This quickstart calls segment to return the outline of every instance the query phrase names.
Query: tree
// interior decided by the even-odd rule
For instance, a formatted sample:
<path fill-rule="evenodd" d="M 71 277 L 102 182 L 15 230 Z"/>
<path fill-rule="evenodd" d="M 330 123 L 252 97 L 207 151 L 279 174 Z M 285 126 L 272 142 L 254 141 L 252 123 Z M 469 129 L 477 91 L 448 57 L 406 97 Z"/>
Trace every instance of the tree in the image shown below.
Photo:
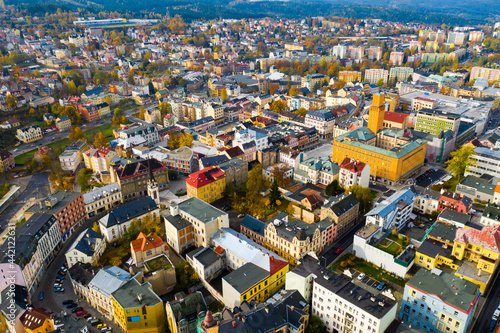
<path fill-rule="evenodd" d="M 69 135 L 69 139 L 71 142 L 85 140 L 86 137 L 84 132 L 79 127 L 74 126 L 70 128 Z"/>
<path fill-rule="evenodd" d="M 471 145 L 465 145 L 451 153 L 451 158 L 446 162 L 447 168 L 452 173 L 454 177 L 461 181 L 465 173 L 471 166 L 475 165 L 475 160 L 471 157 L 474 153 L 474 147 Z"/>
<path fill-rule="evenodd" d="M 98 221 L 94 222 L 92 229 L 95 232 L 101 234 L 101 232 L 98 222 L 96 222 Z"/>
<path fill-rule="evenodd" d="M 287 105 L 286 101 L 282 100 L 276 100 L 271 103 L 270 110 L 274 112 L 279 113 L 284 110 L 286 110 L 288 106 Z"/>
<path fill-rule="evenodd" d="M 175 289 L 177 291 L 186 290 L 199 282 L 199 277 L 195 270 L 191 267 L 187 261 L 180 262 L 175 268 L 176 274 L 176 279 L 177 283 Z"/>
<path fill-rule="evenodd" d="M 291 87 L 288 92 L 288 95 L 291 97 L 298 95 L 300 92 L 298 91 L 300 90 L 295 87 Z"/>
<path fill-rule="evenodd" d="M 14 108 L 17 104 L 18 100 L 17 97 L 11 94 L 8 94 L 6 98 L 6 103 L 9 108 Z"/>
<path fill-rule="evenodd" d="M 162 226 L 161 222 L 160 217 L 155 214 L 152 215 L 154 216 L 148 215 L 144 216 L 146 217 L 141 218 L 140 231 L 147 235 L 153 234 L 158 236 L 162 238 L 164 234 L 163 226 Z"/>
<path fill-rule="evenodd" d="M 184 133 L 180 136 L 179 141 L 179 147 L 185 147 L 183 146 L 191 147 L 192 145 L 193 140 L 193 136 L 189 133 Z"/>
<path fill-rule="evenodd" d="M 233 181 L 228 181 L 225 188 L 224 195 L 229 198 L 233 197 L 235 192 L 235 185 Z"/>
<path fill-rule="evenodd" d="M 306 333 L 325 333 L 326 331 L 325 327 L 321 319 L 317 316 L 311 316 L 309 322 L 309 324 L 306 330 Z"/>
<path fill-rule="evenodd" d="M 92 170 L 84 168 L 79 170 L 77 178 L 78 183 L 81 189 L 81 192 L 85 192 L 89 189 L 90 189 L 89 181 L 92 174 Z"/>
<path fill-rule="evenodd" d="M 278 201 L 282 198 L 281 193 L 279 190 L 278 183 L 276 179 L 275 178 L 272 184 L 269 196 L 269 199 L 271 206 L 275 207 Z"/>
<path fill-rule="evenodd" d="M 365 213 L 369 211 L 371 209 L 372 205 L 373 197 L 369 188 L 365 188 L 360 185 L 355 184 L 350 188 L 349 188 L 347 192 L 352 194 L 360 204 L 360 212 Z"/>
<path fill-rule="evenodd" d="M 141 106 L 139 113 L 138 118 L 144 120 L 145 118 L 145 111 L 144 107 Z"/>
<path fill-rule="evenodd" d="M 182 78 L 182 80 L 181 78 L 178 82 L 178 85 L 185 88 L 187 85 L 187 80 Z"/>
<path fill-rule="evenodd" d="M 221 98 L 224 102 L 228 97 L 228 96 L 226 88 L 224 88 L 221 93 Z"/>
<path fill-rule="evenodd" d="M 71 106 L 67 106 L 61 111 L 59 115 L 61 116 L 65 116 L 66 114 L 70 120 L 72 125 L 77 125 L 80 123 L 81 119 L 81 115 L 80 113 L 76 111 L 75 107 Z"/>
<path fill-rule="evenodd" d="M 285 174 L 285 172 L 289 170 L 288 167 L 281 166 L 276 166 L 272 169 L 271 173 L 271 177 L 276 181 L 277 181 L 279 187 L 286 187 L 288 184 L 290 179 Z"/>
<path fill-rule="evenodd" d="M 106 144 L 107 144 L 105 135 L 100 131 L 94 135 L 94 147 L 97 148 L 101 148 L 106 146 Z"/>
<path fill-rule="evenodd" d="M 308 110 L 302 107 L 295 111 L 296 114 L 300 116 L 305 117 L 308 111 Z"/>
<path fill-rule="evenodd" d="M 254 201 L 258 196 L 260 189 L 261 188 L 263 183 L 262 174 L 262 166 L 258 163 L 249 173 L 248 179 L 247 182 L 247 197 L 250 201 Z"/>
<path fill-rule="evenodd" d="M 384 85 L 384 80 L 385 79 L 381 78 L 377 81 L 376 85 L 380 87 Z"/>
<path fill-rule="evenodd" d="M 116 266 L 120 266 L 122 263 L 122 258 L 121 260 L 120 256 L 116 256 L 112 258 L 111 257 L 110 263 L 111 265 Z"/>
<path fill-rule="evenodd" d="M 339 185 L 339 183 L 337 179 L 334 179 L 330 184 L 329 183 L 325 189 L 325 194 L 328 196 L 333 196 L 335 192 L 341 189 Z"/>

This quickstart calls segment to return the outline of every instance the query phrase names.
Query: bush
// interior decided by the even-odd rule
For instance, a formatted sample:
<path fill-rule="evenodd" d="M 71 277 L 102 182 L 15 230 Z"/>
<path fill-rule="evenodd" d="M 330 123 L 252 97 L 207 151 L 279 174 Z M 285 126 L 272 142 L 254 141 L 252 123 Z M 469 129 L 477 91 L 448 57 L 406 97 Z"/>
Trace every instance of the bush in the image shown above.
<path fill-rule="evenodd" d="M 346 261 L 343 261 L 340 263 L 340 267 L 345 268 L 346 268 L 348 264 L 347 263 Z"/>

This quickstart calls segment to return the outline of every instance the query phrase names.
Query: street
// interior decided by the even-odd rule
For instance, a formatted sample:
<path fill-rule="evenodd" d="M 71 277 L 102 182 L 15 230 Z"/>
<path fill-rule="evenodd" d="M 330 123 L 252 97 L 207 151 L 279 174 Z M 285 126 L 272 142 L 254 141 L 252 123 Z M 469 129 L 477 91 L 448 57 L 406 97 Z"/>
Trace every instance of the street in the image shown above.
<path fill-rule="evenodd" d="M 330 246 L 323 254 L 319 256 L 320 262 L 327 267 L 331 265 L 338 257 L 343 255 L 348 248 L 352 245 L 353 241 L 354 234 L 364 225 L 364 219 L 360 218 L 347 234 L 346 234 L 339 240 Z M 339 254 L 335 253 L 338 248 L 342 248 L 342 252 L 338 253 Z"/>
<path fill-rule="evenodd" d="M 483 309 L 479 308 L 475 311 L 481 311 L 478 315 L 476 320 L 470 332 L 490 332 L 489 327 L 492 320 L 492 316 L 494 312 L 499 304 L 500 298 L 500 282 L 498 278 L 498 268 L 493 278 L 494 280 L 489 289 L 489 294 L 483 296 L 487 297 L 482 308 Z"/>

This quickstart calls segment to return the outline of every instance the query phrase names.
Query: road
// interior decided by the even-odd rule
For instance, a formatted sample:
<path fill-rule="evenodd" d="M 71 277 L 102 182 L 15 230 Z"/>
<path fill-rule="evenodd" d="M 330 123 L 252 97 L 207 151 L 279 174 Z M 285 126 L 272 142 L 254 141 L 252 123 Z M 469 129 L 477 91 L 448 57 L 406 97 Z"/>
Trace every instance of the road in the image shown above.
<path fill-rule="evenodd" d="M 338 257 L 343 255 L 348 248 L 352 245 L 354 235 L 361 227 L 365 225 L 365 218 L 358 218 L 357 223 L 352 227 L 350 231 L 346 234 L 339 240 L 333 244 L 321 255 L 319 257 L 321 264 L 327 267 L 331 265 Z M 341 253 L 337 254 L 335 253 L 338 248 L 344 249 Z"/>
<path fill-rule="evenodd" d="M 477 309 L 476 311 L 481 311 L 478 316 L 470 332 L 492 332 L 489 330 L 489 326 L 492 320 L 492 316 L 495 310 L 499 304 L 500 296 L 500 281 L 498 278 L 498 268 L 494 277 L 493 282 L 489 289 L 489 294 L 486 295 L 486 299 L 484 304 L 482 308 Z"/>
<path fill-rule="evenodd" d="M 49 192 L 49 182 L 48 178 L 49 174 L 48 172 L 41 172 L 32 176 L 25 190 L 20 194 L 18 198 L 9 205 L 0 215 L 0 226 L 5 230 L 8 223 L 18 210 L 22 208 L 26 201 L 32 197 L 39 199 L 48 196 Z"/>

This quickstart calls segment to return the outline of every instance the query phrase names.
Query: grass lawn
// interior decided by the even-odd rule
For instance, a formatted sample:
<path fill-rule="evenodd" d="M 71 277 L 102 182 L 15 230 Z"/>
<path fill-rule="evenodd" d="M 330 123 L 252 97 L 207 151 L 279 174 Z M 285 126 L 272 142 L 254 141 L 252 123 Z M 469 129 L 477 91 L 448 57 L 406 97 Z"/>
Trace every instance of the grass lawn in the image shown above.
<path fill-rule="evenodd" d="M 16 223 L 16 229 L 20 227 L 26 222 L 26 218 L 23 218 L 20 222 Z"/>
<path fill-rule="evenodd" d="M 215 313 L 219 312 L 223 310 L 225 305 L 221 302 L 216 300 L 216 301 L 212 303 L 208 306 L 209 310 L 213 313 Z"/>
<path fill-rule="evenodd" d="M 137 107 L 140 106 L 134 103 L 132 104 L 127 106 L 122 109 L 123 111 L 124 112 Z"/>
<path fill-rule="evenodd" d="M 147 262 L 146 265 L 149 271 L 155 271 L 161 268 L 168 269 L 172 268 L 172 266 L 168 260 L 165 256 L 161 256 Z"/>
<path fill-rule="evenodd" d="M 459 179 L 454 176 L 453 177 L 442 184 L 440 185 L 433 185 L 431 188 L 431 189 L 439 192 L 442 188 L 444 188 L 450 191 L 454 192 L 456 189 L 457 184 L 459 183 Z"/>
<path fill-rule="evenodd" d="M 10 184 L 5 184 L 0 186 L 0 198 L 1 198 L 8 192 L 10 188 Z"/>
<path fill-rule="evenodd" d="M 394 256 L 398 255 L 401 251 L 399 251 L 400 249 L 400 244 L 397 243 L 392 241 L 388 241 L 391 243 L 388 246 L 382 242 L 379 244 L 374 246 L 377 248 L 390 254 Z"/>

